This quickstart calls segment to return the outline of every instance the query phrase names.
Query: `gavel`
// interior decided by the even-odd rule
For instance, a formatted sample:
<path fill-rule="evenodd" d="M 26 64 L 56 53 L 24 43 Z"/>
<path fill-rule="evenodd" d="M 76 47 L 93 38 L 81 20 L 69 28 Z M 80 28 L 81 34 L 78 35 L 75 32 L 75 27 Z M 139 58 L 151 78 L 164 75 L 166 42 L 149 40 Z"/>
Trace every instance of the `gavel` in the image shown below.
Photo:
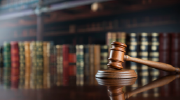
<path fill-rule="evenodd" d="M 125 52 L 125 48 L 128 46 L 126 44 L 118 42 L 113 42 L 112 44 L 111 42 L 112 48 L 110 50 L 109 59 L 108 57 L 109 62 L 108 65 L 107 63 L 108 67 L 116 69 L 121 69 L 123 68 L 122 63 L 125 61 L 130 61 L 146 65 L 150 67 L 151 67 L 162 70 L 167 71 L 176 72 L 180 72 L 180 68 L 176 68 L 171 65 L 164 63 L 152 61 L 140 59 L 131 57 L 127 55 L 124 55 L 126 51 Z"/>
<path fill-rule="evenodd" d="M 103 78 L 130 78 L 137 77 L 137 76 L 134 70 L 123 69 L 122 63 L 125 61 L 130 61 L 146 65 L 150 67 L 151 67 L 162 70 L 172 72 L 178 72 L 178 73 L 180 72 L 180 68 L 176 68 L 171 65 L 164 63 L 152 61 L 140 59 L 138 58 L 134 58 L 127 55 L 125 55 L 125 50 L 127 46 L 126 44 L 118 42 L 113 42 L 112 44 L 111 42 L 112 48 L 110 48 L 110 52 L 108 60 L 109 60 L 109 63 L 106 65 L 110 68 L 115 70 L 98 70 L 98 74 L 97 72 L 96 77 Z"/>

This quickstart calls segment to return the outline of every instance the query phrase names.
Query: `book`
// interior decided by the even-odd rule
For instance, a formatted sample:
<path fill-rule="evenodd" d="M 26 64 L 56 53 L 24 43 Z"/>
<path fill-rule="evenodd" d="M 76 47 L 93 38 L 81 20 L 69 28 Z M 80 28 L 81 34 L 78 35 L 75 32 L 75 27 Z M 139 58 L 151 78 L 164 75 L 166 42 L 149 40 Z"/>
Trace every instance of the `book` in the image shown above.
<path fill-rule="evenodd" d="M 56 67 L 57 61 L 56 50 L 56 46 L 52 44 L 51 43 L 50 50 L 50 57 L 49 62 L 50 66 L 49 64 L 50 78 L 50 83 L 51 85 L 49 86 L 53 86 L 56 85 L 57 77 L 56 78 L 57 74 L 57 65 Z"/>
<path fill-rule="evenodd" d="M 149 42 L 148 43 L 149 40 L 148 33 L 142 32 L 144 33 L 140 33 L 139 36 L 139 48 L 138 57 L 141 59 L 148 60 L 148 56 L 149 56 L 148 52 Z M 140 81 L 142 85 L 144 85 L 148 83 L 149 79 L 147 78 L 149 78 L 149 74 L 148 70 L 149 70 L 148 66 L 146 65 L 139 64 L 138 66 L 140 66 L 139 72 L 138 72 L 141 78 L 141 81 Z"/>
<path fill-rule="evenodd" d="M 69 45 L 69 58 L 68 56 L 69 60 L 68 63 L 69 61 L 69 85 L 75 86 L 76 84 L 76 49 L 75 45 Z"/>
<path fill-rule="evenodd" d="M 154 32 L 155 33 L 151 33 L 150 36 L 150 42 L 151 40 L 149 47 L 149 60 L 158 62 L 159 60 L 159 34 Z M 158 69 L 152 68 L 148 68 L 150 69 L 150 73 L 148 74 L 152 77 L 151 78 L 152 81 L 157 79 L 160 73 Z"/>
<path fill-rule="evenodd" d="M 40 41 L 36 41 L 36 88 L 39 89 L 43 88 L 43 42 Z"/>
<path fill-rule="evenodd" d="M 91 45 L 84 45 L 84 83 L 85 85 L 89 85 L 90 81 L 90 55 L 89 46 Z"/>
<path fill-rule="evenodd" d="M 30 79 L 30 87 L 31 89 L 35 89 L 36 87 L 37 75 L 36 71 L 37 73 L 37 60 L 36 56 L 37 58 L 36 53 L 36 43 L 37 42 L 33 41 L 31 42 L 30 43 L 30 50 L 31 62 L 31 66 Z"/>
<path fill-rule="evenodd" d="M 94 45 L 94 76 L 93 74 L 94 78 L 96 74 L 100 68 L 100 45 Z M 95 79 L 94 82 L 95 85 L 99 85 L 98 84 L 95 78 L 93 79 Z"/>
<path fill-rule="evenodd" d="M 20 61 L 19 56 L 19 51 L 18 42 L 14 41 L 12 41 L 11 43 L 10 41 L 11 49 L 11 88 L 14 88 L 12 89 L 17 88 L 18 88 L 19 80 L 20 68 L 20 64 L 19 59 Z"/>
<path fill-rule="evenodd" d="M 108 60 L 108 45 L 101 45 L 100 48 L 100 69 L 107 69 L 108 67 L 107 68 Z"/>
<path fill-rule="evenodd" d="M 18 42 L 19 50 L 19 59 L 20 67 L 19 71 L 20 69 L 19 78 L 19 88 L 24 88 L 25 80 L 25 53 L 24 42 Z"/>
<path fill-rule="evenodd" d="M 30 88 L 30 80 L 31 66 L 31 62 L 30 49 L 30 42 L 26 41 L 24 42 L 24 46 L 25 52 L 24 50 L 25 54 L 25 84 L 24 84 L 26 89 Z"/>
<path fill-rule="evenodd" d="M 4 64 L 3 73 L 3 82 L 4 88 L 9 88 L 11 84 L 10 80 L 11 82 L 11 48 L 10 43 L 6 42 L 4 42 L 3 45 L 3 66 Z"/>
<path fill-rule="evenodd" d="M 69 59 L 69 56 L 68 58 L 69 54 L 69 45 L 63 45 L 62 49 L 63 51 L 63 86 L 67 86 L 69 82 L 69 72 L 68 74 L 69 68 L 69 61 L 68 63 Z"/>
<path fill-rule="evenodd" d="M 63 85 L 62 81 L 63 83 L 63 76 L 62 78 L 63 74 L 63 54 L 62 45 L 56 45 L 57 55 L 57 86 L 59 86 Z"/>
<path fill-rule="evenodd" d="M 94 80 L 95 82 L 94 77 L 94 45 L 89 45 L 89 63 L 90 67 L 89 74 L 89 82 L 90 80 L 89 85 L 94 85 Z"/>
<path fill-rule="evenodd" d="M 171 49 L 170 45 L 170 41 L 171 43 L 170 39 L 171 35 L 168 33 L 160 33 L 159 36 L 159 62 L 161 62 L 165 63 L 170 64 L 170 47 Z M 160 70 L 160 71 L 160 75 L 163 76 L 164 76 L 169 74 L 170 73 L 162 70 Z"/>
<path fill-rule="evenodd" d="M 0 85 L 2 83 L 3 75 L 3 47 L 0 47 Z"/>
<path fill-rule="evenodd" d="M 174 67 L 179 67 L 180 69 L 180 37 L 179 33 L 171 33 L 171 47 L 170 51 L 171 53 L 170 60 L 170 64 Z M 176 72 L 172 72 L 170 73 L 174 73 Z"/>
<path fill-rule="evenodd" d="M 128 35 L 127 50 L 127 54 L 131 57 L 137 58 L 138 56 L 138 37 L 136 33 L 129 33 Z M 135 71 L 138 75 L 138 64 L 134 62 L 129 62 L 125 65 L 127 65 L 127 68 L 134 70 L 135 70 Z M 131 90 L 133 90 L 138 87 L 138 78 L 135 83 L 135 85 L 134 83 L 131 87 Z"/>
<path fill-rule="evenodd" d="M 83 53 L 84 49 L 84 46 L 82 45 L 76 45 L 76 61 L 77 59 L 76 64 L 76 85 L 79 86 L 83 86 L 84 84 L 84 51 Z"/>
<path fill-rule="evenodd" d="M 48 54 L 49 56 L 48 43 L 50 42 L 44 41 L 43 44 L 43 88 L 48 88 L 48 78 L 49 64 L 49 57 Z"/>

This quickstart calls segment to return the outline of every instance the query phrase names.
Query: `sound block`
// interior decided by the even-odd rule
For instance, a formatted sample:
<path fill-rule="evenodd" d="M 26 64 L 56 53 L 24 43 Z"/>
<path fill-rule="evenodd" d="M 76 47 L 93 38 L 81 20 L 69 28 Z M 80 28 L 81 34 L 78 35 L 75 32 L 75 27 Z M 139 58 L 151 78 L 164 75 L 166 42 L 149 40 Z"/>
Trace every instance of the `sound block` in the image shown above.
<path fill-rule="evenodd" d="M 136 72 L 134 70 L 128 69 L 115 70 L 111 69 L 113 70 L 98 70 L 97 74 L 95 76 L 98 78 L 136 78 L 137 76 Z"/>

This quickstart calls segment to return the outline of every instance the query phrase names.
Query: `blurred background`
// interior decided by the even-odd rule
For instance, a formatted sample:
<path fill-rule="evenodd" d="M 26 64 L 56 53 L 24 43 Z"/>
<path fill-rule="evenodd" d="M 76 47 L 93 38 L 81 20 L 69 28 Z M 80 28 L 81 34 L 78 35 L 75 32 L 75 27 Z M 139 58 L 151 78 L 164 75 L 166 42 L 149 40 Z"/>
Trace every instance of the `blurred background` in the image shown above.
<path fill-rule="evenodd" d="M 39 88 L 46 87 L 47 80 L 53 81 L 57 86 L 71 84 L 71 75 L 73 80 L 72 84 L 80 85 L 89 84 L 87 76 L 89 75 L 93 78 L 98 69 L 107 69 L 108 48 L 110 48 L 110 44 L 114 41 L 125 43 L 128 45 L 126 54 L 127 54 L 133 57 L 168 63 L 176 67 L 180 67 L 180 12 L 180 0 L 0 0 L 0 36 L 1 56 L 1 74 L 2 80 L 10 86 L 10 81 L 12 86 L 16 88 L 18 87 L 23 87 L 27 85 L 28 89 L 31 82 L 31 88 Z M 150 81 L 147 78 L 151 75 L 151 80 L 155 80 L 161 74 L 168 74 L 158 70 L 134 63 L 129 62 L 123 65 L 124 67 L 134 69 L 141 78 L 138 79 L 139 83 L 143 85 Z M 40 83 L 34 83 L 36 79 L 40 79 Z M 89 79 L 94 81 L 90 84 L 97 84 L 97 82 L 93 79 Z M 57 82 L 58 78 L 53 78 L 61 76 L 63 77 Z M 28 78 L 22 77 L 28 73 Z M 18 67 L 18 69 L 13 69 L 13 66 Z M 27 71 L 35 68 L 34 71 Z M 90 68 L 92 62 L 93 69 Z M 142 66 L 142 69 L 138 68 L 138 66 Z M 48 74 L 49 74 L 51 78 L 47 78 Z M 45 74 L 45 78 L 41 77 Z M 37 87 L 33 87 L 34 84 Z M 44 79 L 46 82 L 43 83 Z M 136 87 L 138 83 L 137 84 L 133 87 Z M 27 64 L 32 64 L 31 66 Z M 33 75 L 29 77 L 32 73 Z"/>
<path fill-rule="evenodd" d="M 114 32 L 121 31 L 129 33 L 152 32 L 180 32 L 180 21 L 179 6 L 180 0 L 117 0 L 0 0 L 0 45 L 2 45 L 4 41 L 30 41 L 35 40 L 52 41 L 56 44 L 106 44 L 106 33 L 110 31 Z"/>

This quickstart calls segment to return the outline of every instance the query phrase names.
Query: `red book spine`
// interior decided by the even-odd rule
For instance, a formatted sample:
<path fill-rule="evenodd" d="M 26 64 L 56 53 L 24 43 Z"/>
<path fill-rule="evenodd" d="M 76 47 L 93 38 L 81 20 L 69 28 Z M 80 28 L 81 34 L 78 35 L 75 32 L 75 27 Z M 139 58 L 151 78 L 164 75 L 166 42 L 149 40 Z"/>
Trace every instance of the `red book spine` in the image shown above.
<path fill-rule="evenodd" d="M 68 56 L 69 52 L 68 45 L 63 45 L 63 85 L 66 85 L 64 86 L 68 85 L 69 81 L 69 75 L 68 71 L 69 67 L 69 61 L 68 63 L 69 59 L 68 60 L 69 56 L 68 58 L 69 54 Z"/>
<path fill-rule="evenodd" d="M 168 33 L 160 33 L 159 36 L 159 44 L 160 42 L 159 47 L 159 61 L 161 62 L 170 64 L 170 45 L 171 43 L 170 38 L 170 34 Z M 161 70 L 160 73 L 161 76 L 167 75 L 169 73 Z"/>
<path fill-rule="evenodd" d="M 172 33 L 171 36 L 171 60 L 170 64 L 175 67 L 180 67 L 180 51 L 179 53 L 180 49 L 180 34 L 176 33 Z"/>
<path fill-rule="evenodd" d="M 19 53 L 18 42 L 11 42 L 11 88 L 18 88 L 19 74 L 19 65 L 20 67 L 19 58 Z"/>
<path fill-rule="evenodd" d="M 72 46 L 69 46 L 69 55 L 68 53 L 69 57 L 69 84 L 72 85 L 76 85 L 76 49 L 74 45 L 70 45 Z"/>

